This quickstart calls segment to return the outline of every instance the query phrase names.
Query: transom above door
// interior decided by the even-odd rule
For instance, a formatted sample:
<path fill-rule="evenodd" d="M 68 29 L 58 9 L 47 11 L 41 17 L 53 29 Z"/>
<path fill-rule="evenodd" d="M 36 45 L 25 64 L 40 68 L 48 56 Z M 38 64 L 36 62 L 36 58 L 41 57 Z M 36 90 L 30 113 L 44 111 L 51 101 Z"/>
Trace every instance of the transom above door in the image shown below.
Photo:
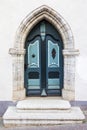
<path fill-rule="evenodd" d="M 26 41 L 25 47 L 26 51 L 25 60 L 25 79 L 26 95 L 29 96 L 52 96 L 61 95 L 61 91 L 63 86 L 63 61 L 62 50 L 63 46 L 60 34 L 57 31 L 51 24 L 44 20 L 42 21 L 34 27 L 28 35 Z"/>

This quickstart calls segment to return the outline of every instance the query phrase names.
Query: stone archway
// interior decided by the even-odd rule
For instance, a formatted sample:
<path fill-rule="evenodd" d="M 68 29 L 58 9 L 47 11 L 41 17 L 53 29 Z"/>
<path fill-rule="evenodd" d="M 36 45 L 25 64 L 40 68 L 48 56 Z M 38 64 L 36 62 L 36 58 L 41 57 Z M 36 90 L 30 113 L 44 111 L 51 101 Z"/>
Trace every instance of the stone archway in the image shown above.
<path fill-rule="evenodd" d="M 35 25 L 42 20 L 45 19 L 51 23 L 60 33 L 63 41 L 64 47 L 63 53 L 64 59 L 64 84 L 62 92 L 62 97 L 65 99 L 70 100 L 74 100 L 75 98 L 75 58 L 77 54 L 78 56 L 79 51 L 74 48 L 74 42 L 72 33 L 71 29 L 68 24 L 62 17 L 62 16 L 55 11 L 51 8 L 45 5 L 43 5 L 32 12 L 28 15 L 27 16 L 21 23 L 17 31 L 15 41 L 14 48 L 10 48 L 9 51 L 9 52 L 13 57 L 13 99 L 16 100 L 21 100 L 25 98 L 26 97 L 24 85 L 24 56 L 26 52 L 26 51 L 24 48 L 26 38 L 28 34 Z"/>

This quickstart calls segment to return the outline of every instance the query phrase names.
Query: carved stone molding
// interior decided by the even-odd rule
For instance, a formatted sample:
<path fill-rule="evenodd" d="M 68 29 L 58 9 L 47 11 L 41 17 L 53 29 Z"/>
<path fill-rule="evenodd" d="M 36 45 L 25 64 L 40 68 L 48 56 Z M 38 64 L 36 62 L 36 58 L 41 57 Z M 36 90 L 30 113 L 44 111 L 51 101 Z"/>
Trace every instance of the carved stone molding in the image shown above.
<path fill-rule="evenodd" d="M 10 48 L 9 50 L 9 54 L 14 55 L 25 55 L 25 49 L 22 49 L 20 50 L 16 48 Z"/>
<path fill-rule="evenodd" d="M 79 50 L 73 49 L 67 49 L 65 50 L 64 48 L 63 53 L 63 55 L 66 56 L 75 56 L 79 55 Z"/>

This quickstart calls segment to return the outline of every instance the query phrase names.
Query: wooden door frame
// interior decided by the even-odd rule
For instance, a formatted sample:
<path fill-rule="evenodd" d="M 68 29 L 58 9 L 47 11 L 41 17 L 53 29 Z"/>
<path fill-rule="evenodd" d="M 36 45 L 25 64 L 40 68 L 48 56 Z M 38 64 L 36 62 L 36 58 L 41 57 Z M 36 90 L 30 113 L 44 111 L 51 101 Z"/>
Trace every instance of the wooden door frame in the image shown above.
<path fill-rule="evenodd" d="M 74 48 L 74 44 L 73 35 L 70 27 L 66 21 L 65 21 L 61 15 L 51 8 L 45 5 L 42 6 L 34 10 L 31 14 L 27 15 L 21 23 L 16 33 L 15 41 L 14 46 L 14 47 L 9 49 L 9 53 L 12 55 L 13 59 L 13 87 L 12 85 L 13 91 L 13 100 L 21 100 L 25 98 L 26 98 L 26 94 L 24 84 L 24 56 L 26 52 L 26 51 L 24 48 L 25 43 L 26 39 L 26 38 L 28 34 L 34 26 L 42 20 L 45 19 L 50 23 L 57 29 L 61 36 L 63 41 L 63 44 L 64 48 L 62 54 L 63 52 L 64 64 L 64 79 L 63 83 L 64 85 L 62 91 L 62 97 L 65 99 L 70 100 L 74 100 L 75 98 L 75 68 L 76 64 L 75 61 L 76 57 L 79 53 L 79 50 L 77 50 Z"/>

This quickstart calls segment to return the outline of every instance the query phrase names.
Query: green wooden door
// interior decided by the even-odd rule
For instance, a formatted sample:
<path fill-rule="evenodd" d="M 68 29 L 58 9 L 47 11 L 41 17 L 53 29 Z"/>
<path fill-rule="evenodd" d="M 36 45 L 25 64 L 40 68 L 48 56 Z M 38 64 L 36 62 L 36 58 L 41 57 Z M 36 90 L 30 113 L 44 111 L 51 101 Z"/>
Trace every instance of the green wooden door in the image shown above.
<path fill-rule="evenodd" d="M 61 91 L 63 86 L 63 59 L 62 52 L 63 46 L 60 34 L 56 31 L 56 30 L 51 24 L 44 20 L 39 23 L 39 24 L 35 26 L 27 37 L 25 47 L 26 51 L 25 60 L 25 82 L 26 92 L 27 96 L 48 96 L 57 95 L 61 95 Z"/>

